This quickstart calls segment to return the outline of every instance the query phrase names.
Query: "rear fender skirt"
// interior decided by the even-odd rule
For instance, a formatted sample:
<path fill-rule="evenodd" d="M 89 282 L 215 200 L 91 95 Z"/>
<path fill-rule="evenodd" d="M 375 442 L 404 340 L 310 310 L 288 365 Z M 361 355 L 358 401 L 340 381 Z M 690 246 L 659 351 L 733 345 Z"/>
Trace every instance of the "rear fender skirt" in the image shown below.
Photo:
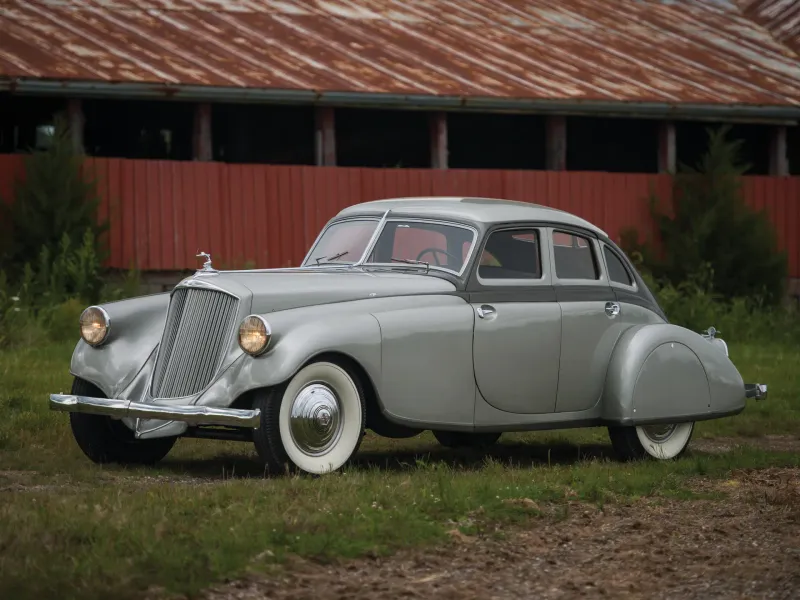
<path fill-rule="evenodd" d="M 720 347 L 710 343 L 697 333 L 674 324 L 650 324 L 633 327 L 625 332 L 618 342 L 609 365 L 603 396 L 602 418 L 604 422 L 630 425 L 660 422 L 674 422 L 709 419 L 741 412 L 745 404 L 745 389 L 741 375 Z"/>

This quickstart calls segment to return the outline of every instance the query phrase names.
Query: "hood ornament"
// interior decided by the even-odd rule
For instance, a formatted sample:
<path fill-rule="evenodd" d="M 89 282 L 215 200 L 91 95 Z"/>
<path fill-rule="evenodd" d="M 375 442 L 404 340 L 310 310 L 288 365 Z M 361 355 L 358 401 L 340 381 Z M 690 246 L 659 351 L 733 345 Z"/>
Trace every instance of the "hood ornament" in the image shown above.
<path fill-rule="evenodd" d="M 206 259 L 203 264 L 201 269 L 198 270 L 197 273 L 217 273 L 218 271 L 212 267 L 211 255 L 205 252 L 201 252 L 196 255 L 196 257 L 201 258 L 201 257 Z"/>

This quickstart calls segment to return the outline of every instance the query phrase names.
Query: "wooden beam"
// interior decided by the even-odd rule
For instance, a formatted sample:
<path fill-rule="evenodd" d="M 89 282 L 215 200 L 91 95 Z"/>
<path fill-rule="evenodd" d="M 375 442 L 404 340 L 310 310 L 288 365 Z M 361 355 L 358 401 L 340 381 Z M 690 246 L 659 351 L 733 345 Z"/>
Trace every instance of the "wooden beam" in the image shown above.
<path fill-rule="evenodd" d="M 82 101 L 78 98 L 69 98 L 67 105 L 67 116 L 69 128 L 69 132 L 71 137 L 74 150 L 79 153 L 84 153 L 84 132 L 85 120 L 82 108 Z"/>
<path fill-rule="evenodd" d="M 444 112 L 436 112 L 431 114 L 429 122 L 431 158 L 431 167 L 435 169 L 448 169 L 448 145 L 447 114 Z"/>
<path fill-rule="evenodd" d="M 337 162 L 336 151 L 335 108 L 330 107 L 317 107 L 315 115 L 315 164 L 318 166 L 335 166 Z"/>
<path fill-rule="evenodd" d="M 199 103 L 195 105 L 195 112 L 193 138 L 193 159 L 197 161 L 213 161 L 212 117 L 212 109 L 210 103 Z"/>
<path fill-rule="evenodd" d="M 558 115 L 547 116 L 546 127 L 546 170 L 562 171 L 566 169 L 567 136 L 566 133 L 566 117 Z"/>
<path fill-rule="evenodd" d="M 676 135 L 676 130 L 674 122 L 662 122 L 659 124 L 658 141 L 658 173 L 675 174 L 677 166 Z"/>
<path fill-rule="evenodd" d="M 786 126 L 773 126 L 771 129 L 769 154 L 769 174 L 775 176 L 787 176 L 789 173 L 789 163 L 787 149 L 787 130 Z"/>

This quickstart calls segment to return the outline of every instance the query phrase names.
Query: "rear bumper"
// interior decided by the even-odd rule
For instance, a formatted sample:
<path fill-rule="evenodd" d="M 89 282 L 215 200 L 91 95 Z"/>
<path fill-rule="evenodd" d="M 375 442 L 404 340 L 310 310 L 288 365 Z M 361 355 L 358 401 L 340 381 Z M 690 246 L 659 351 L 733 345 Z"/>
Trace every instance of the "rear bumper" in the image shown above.
<path fill-rule="evenodd" d="M 753 384 L 747 383 L 745 385 L 745 393 L 747 398 L 754 398 L 757 400 L 765 400 L 767 397 L 767 384 L 751 383 Z"/>
<path fill-rule="evenodd" d="M 73 395 L 51 394 L 49 403 L 51 410 L 63 412 L 74 412 L 108 416 L 116 418 L 133 418 L 178 421 L 199 425 L 222 425 L 256 428 L 260 425 L 260 409 L 249 410 L 188 405 L 184 406 L 168 406 L 135 402 L 127 400 L 99 398 Z"/>

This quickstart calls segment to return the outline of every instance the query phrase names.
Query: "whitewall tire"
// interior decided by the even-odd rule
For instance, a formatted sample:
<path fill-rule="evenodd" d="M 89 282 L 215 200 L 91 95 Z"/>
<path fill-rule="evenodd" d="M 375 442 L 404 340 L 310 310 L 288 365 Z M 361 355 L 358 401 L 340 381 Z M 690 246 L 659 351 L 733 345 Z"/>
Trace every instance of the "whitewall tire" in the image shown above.
<path fill-rule="evenodd" d="M 614 450 L 622 460 L 634 460 L 644 458 L 651 458 L 661 460 L 670 460 L 678 458 L 685 452 L 692 437 L 694 426 L 694 422 L 658 425 L 619 427 L 609 427 L 609 434 Z"/>
<path fill-rule="evenodd" d="M 263 412 L 261 424 L 254 434 L 255 447 L 271 472 L 301 471 L 312 474 L 325 474 L 341 468 L 357 451 L 364 434 L 366 411 L 363 389 L 357 377 L 345 365 L 330 361 L 317 361 L 306 365 L 285 385 L 259 394 L 253 404 Z"/>

